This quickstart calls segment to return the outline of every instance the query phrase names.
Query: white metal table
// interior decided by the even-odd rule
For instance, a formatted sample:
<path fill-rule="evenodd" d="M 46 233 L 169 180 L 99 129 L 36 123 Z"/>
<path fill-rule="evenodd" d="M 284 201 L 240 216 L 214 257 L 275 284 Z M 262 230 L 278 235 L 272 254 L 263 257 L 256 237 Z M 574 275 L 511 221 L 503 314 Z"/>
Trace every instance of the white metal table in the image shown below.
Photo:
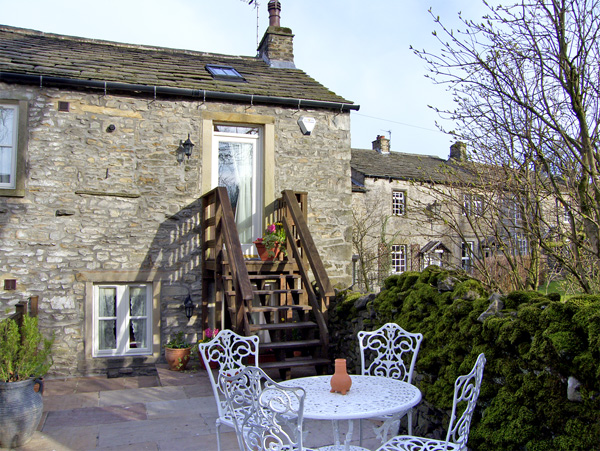
<path fill-rule="evenodd" d="M 340 440 L 338 421 L 347 420 L 363 419 L 407 411 L 416 405 L 421 401 L 421 393 L 418 388 L 408 383 L 385 377 L 375 376 L 351 375 L 352 386 L 346 395 L 330 392 L 331 388 L 330 383 L 331 375 L 299 378 L 285 381 L 280 384 L 290 387 L 302 387 L 306 393 L 304 405 L 304 418 L 322 420 L 333 420 L 334 434 L 334 446 L 326 449 L 349 450 L 353 431 L 353 422 L 349 420 L 348 431 L 342 447 Z"/>

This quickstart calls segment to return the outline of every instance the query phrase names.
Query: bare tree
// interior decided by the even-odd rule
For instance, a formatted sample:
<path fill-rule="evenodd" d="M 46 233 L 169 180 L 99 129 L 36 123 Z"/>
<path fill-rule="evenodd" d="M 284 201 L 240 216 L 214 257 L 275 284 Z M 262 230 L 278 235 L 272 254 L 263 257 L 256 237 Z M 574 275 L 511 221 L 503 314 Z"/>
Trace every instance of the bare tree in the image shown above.
<path fill-rule="evenodd" d="M 442 47 L 438 53 L 415 50 L 416 54 L 428 63 L 434 82 L 447 84 L 455 96 L 455 110 L 438 110 L 443 117 L 453 120 L 457 128 L 451 132 L 471 145 L 473 162 L 504 169 L 503 189 L 511 191 L 521 211 L 528 240 L 547 255 L 587 293 L 598 290 L 600 265 L 600 193 L 598 140 L 600 117 L 600 0 L 522 0 L 512 6 L 493 6 L 484 1 L 489 11 L 481 23 L 461 18 L 465 28 L 457 31 L 446 28 L 437 16 L 433 18 L 441 30 L 436 34 Z"/>

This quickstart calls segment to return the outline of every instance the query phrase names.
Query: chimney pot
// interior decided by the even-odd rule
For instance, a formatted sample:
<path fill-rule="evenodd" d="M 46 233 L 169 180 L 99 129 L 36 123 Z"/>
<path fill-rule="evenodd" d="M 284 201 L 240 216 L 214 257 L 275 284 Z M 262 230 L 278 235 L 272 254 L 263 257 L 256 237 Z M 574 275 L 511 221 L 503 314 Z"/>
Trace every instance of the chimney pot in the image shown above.
<path fill-rule="evenodd" d="M 277 0 L 272 0 L 268 2 L 269 20 L 269 27 L 280 27 L 280 21 L 281 3 Z"/>

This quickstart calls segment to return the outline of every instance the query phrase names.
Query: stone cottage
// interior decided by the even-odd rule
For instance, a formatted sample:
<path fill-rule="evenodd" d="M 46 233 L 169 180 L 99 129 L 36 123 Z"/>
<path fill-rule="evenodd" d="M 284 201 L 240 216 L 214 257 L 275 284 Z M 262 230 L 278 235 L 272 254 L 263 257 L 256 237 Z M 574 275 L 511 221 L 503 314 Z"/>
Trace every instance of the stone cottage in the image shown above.
<path fill-rule="evenodd" d="M 466 150 L 464 143 L 453 144 L 448 160 L 433 156 L 390 151 L 390 139 L 378 135 L 371 149 L 353 149 L 351 162 L 355 237 L 362 234 L 362 238 L 355 240 L 357 272 L 360 284 L 364 287 L 366 277 L 371 287 L 377 287 L 389 274 L 398 274 L 408 270 L 419 271 L 431 264 L 468 268 L 472 254 L 470 250 L 475 248 L 466 223 L 461 239 L 441 218 L 440 212 L 445 207 L 438 193 L 447 182 L 447 168 L 456 167 L 455 163 L 465 158 Z"/>
<path fill-rule="evenodd" d="M 202 281 L 201 196 L 217 186 L 227 186 L 236 217 L 242 251 L 248 259 L 254 256 L 253 240 L 261 236 L 280 192 L 287 190 L 306 193 L 306 220 L 331 284 L 349 285 L 351 276 L 350 111 L 360 107 L 327 89 L 294 65 L 292 30 L 280 26 L 280 2 L 270 1 L 270 21 L 255 58 L 100 41 L 0 26 L 0 279 L 17 283 L 0 285 L 3 317 L 12 312 L 14 303 L 38 295 L 40 324 L 46 333 L 55 333 L 53 372 L 59 375 L 89 374 L 116 367 L 152 364 L 161 359 L 162 345 L 174 332 L 182 329 L 193 342 L 201 327 Z M 190 298 L 194 309 L 188 320 L 182 303 Z"/>

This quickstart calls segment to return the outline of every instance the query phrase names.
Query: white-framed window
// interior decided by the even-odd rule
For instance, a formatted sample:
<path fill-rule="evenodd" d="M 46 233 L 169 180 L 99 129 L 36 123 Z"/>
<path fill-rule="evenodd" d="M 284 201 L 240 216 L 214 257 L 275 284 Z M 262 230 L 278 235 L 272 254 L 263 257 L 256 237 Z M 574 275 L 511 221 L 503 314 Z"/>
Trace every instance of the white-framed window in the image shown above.
<path fill-rule="evenodd" d="M 472 262 L 474 243 L 473 241 L 462 242 L 461 259 L 461 268 L 467 272 L 470 272 L 472 268 Z"/>
<path fill-rule="evenodd" d="M 16 189 L 17 169 L 18 134 L 19 112 L 19 104 L 12 104 L 0 103 L 0 189 Z"/>
<path fill-rule="evenodd" d="M 124 283 L 122 284 L 98 284 L 94 286 L 94 306 L 93 335 L 94 344 L 93 357 L 112 356 L 141 355 L 152 354 L 152 283 Z"/>
<path fill-rule="evenodd" d="M 482 216 L 483 212 L 483 200 L 481 196 L 472 194 L 465 194 L 463 200 L 463 216 Z"/>
<path fill-rule="evenodd" d="M 406 211 L 406 194 L 404 191 L 400 191 L 394 190 L 392 193 L 392 214 L 398 216 L 405 215 Z"/>
<path fill-rule="evenodd" d="M 522 232 L 514 232 L 513 234 L 514 250 L 513 255 L 519 255 L 523 256 L 528 255 L 529 251 L 528 241 L 526 235 Z"/>
<path fill-rule="evenodd" d="M 406 264 L 407 260 L 406 249 L 406 245 L 392 245 L 391 254 L 391 272 L 394 274 L 398 274 L 402 273 L 406 271 Z"/>

